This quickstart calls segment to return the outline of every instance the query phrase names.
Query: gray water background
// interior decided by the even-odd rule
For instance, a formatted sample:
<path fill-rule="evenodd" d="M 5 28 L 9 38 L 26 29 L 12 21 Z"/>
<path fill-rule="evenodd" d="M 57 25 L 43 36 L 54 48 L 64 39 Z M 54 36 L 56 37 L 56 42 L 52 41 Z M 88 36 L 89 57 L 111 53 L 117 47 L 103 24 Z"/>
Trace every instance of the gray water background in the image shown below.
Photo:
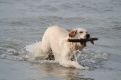
<path fill-rule="evenodd" d="M 0 80 L 121 80 L 121 0 L 0 0 Z M 52 25 L 57 25 L 62 26 L 65 28 L 71 28 L 80 27 L 85 28 L 90 32 L 92 36 L 95 36 L 99 38 L 99 41 L 95 42 L 95 46 L 88 44 L 87 50 L 85 50 L 86 56 L 82 57 L 81 56 L 79 60 L 82 65 L 90 66 L 91 70 L 84 70 L 70 69 L 64 68 L 61 66 L 55 63 L 42 63 L 44 64 L 37 63 L 33 63 L 26 61 L 24 61 L 22 57 L 20 55 L 24 53 L 22 49 L 27 45 L 41 40 L 43 34 L 47 27 Z"/>

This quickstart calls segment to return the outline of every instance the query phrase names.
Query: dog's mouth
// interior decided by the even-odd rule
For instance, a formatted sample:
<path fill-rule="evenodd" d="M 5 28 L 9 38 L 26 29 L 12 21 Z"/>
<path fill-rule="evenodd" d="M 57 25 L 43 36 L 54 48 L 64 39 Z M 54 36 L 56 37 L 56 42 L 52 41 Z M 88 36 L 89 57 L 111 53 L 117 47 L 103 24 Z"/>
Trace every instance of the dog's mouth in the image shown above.
<path fill-rule="evenodd" d="M 84 39 L 88 40 L 90 38 L 90 34 L 86 34 Z M 84 42 L 80 42 L 81 45 L 86 46 L 87 41 L 82 41 Z M 82 39 L 81 37 L 80 39 Z"/>
<path fill-rule="evenodd" d="M 97 38 L 90 38 L 90 36 L 85 39 L 82 38 L 78 39 L 68 39 L 68 42 L 73 42 L 77 43 L 77 42 L 84 46 L 86 46 L 87 41 L 88 42 L 92 42 L 90 43 L 94 44 L 94 41 L 99 39 Z"/>
<path fill-rule="evenodd" d="M 80 42 L 80 44 L 84 46 L 85 48 L 87 43 L 85 40 L 84 42 Z M 86 39 L 87 39 L 87 38 L 86 37 Z"/>

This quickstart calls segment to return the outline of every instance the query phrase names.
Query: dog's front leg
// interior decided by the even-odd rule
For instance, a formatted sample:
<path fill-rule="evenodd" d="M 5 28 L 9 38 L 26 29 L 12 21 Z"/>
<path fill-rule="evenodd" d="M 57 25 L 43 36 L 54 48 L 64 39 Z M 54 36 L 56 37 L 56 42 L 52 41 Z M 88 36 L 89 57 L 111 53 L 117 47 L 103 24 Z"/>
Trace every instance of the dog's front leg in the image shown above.
<path fill-rule="evenodd" d="M 84 67 L 79 64 L 79 63 L 75 61 L 73 61 L 69 62 L 73 65 L 72 66 L 76 67 L 74 68 L 83 69 L 90 69 L 88 67 Z"/>
<path fill-rule="evenodd" d="M 71 61 L 71 58 L 70 60 L 71 54 L 70 53 L 72 52 L 65 50 L 64 50 L 61 56 L 61 58 L 59 62 L 60 64 L 61 65 L 65 67 L 71 67 L 81 69 L 89 69 L 86 67 L 84 67 L 80 65 L 77 61 Z"/>
<path fill-rule="evenodd" d="M 78 61 L 78 59 L 80 55 L 80 51 L 74 51 L 71 57 L 70 56 L 71 61 Z"/>
<path fill-rule="evenodd" d="M 75 68 L 80 69 L 88 69 L 88 67 L 84 67 L 82 66 L 78 63 L 74 61 L 67 60 L 63 60 L 60 62 L 60 66 L 61 65 L 65 67 Z"/>

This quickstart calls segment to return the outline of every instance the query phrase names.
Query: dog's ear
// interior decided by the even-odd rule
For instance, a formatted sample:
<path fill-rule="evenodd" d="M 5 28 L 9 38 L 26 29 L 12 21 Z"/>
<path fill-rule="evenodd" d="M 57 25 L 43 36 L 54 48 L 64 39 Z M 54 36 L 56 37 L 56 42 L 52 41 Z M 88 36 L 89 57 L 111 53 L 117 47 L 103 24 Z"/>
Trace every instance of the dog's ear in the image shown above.
<path fill-rule="evenodd" d="M 69 37 L 75 37 L 77 33 L 77 30 L 73 30 L 69 31 Z"/>

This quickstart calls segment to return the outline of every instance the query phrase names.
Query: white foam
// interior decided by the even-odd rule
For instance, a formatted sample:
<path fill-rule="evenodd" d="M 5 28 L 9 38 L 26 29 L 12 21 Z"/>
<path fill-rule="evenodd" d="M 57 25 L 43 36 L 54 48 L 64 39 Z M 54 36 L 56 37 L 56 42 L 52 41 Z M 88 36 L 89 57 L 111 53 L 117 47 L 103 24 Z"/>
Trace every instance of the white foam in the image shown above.
<path fill-rule="evenodd" d="M 42 42 L 35 42 L 35 43 L 28 45 L 25 47 L 25 50 L 29 52 L 30 53 L 34 53 L 36 47 L 42 44 L 40 43 Z"/>

